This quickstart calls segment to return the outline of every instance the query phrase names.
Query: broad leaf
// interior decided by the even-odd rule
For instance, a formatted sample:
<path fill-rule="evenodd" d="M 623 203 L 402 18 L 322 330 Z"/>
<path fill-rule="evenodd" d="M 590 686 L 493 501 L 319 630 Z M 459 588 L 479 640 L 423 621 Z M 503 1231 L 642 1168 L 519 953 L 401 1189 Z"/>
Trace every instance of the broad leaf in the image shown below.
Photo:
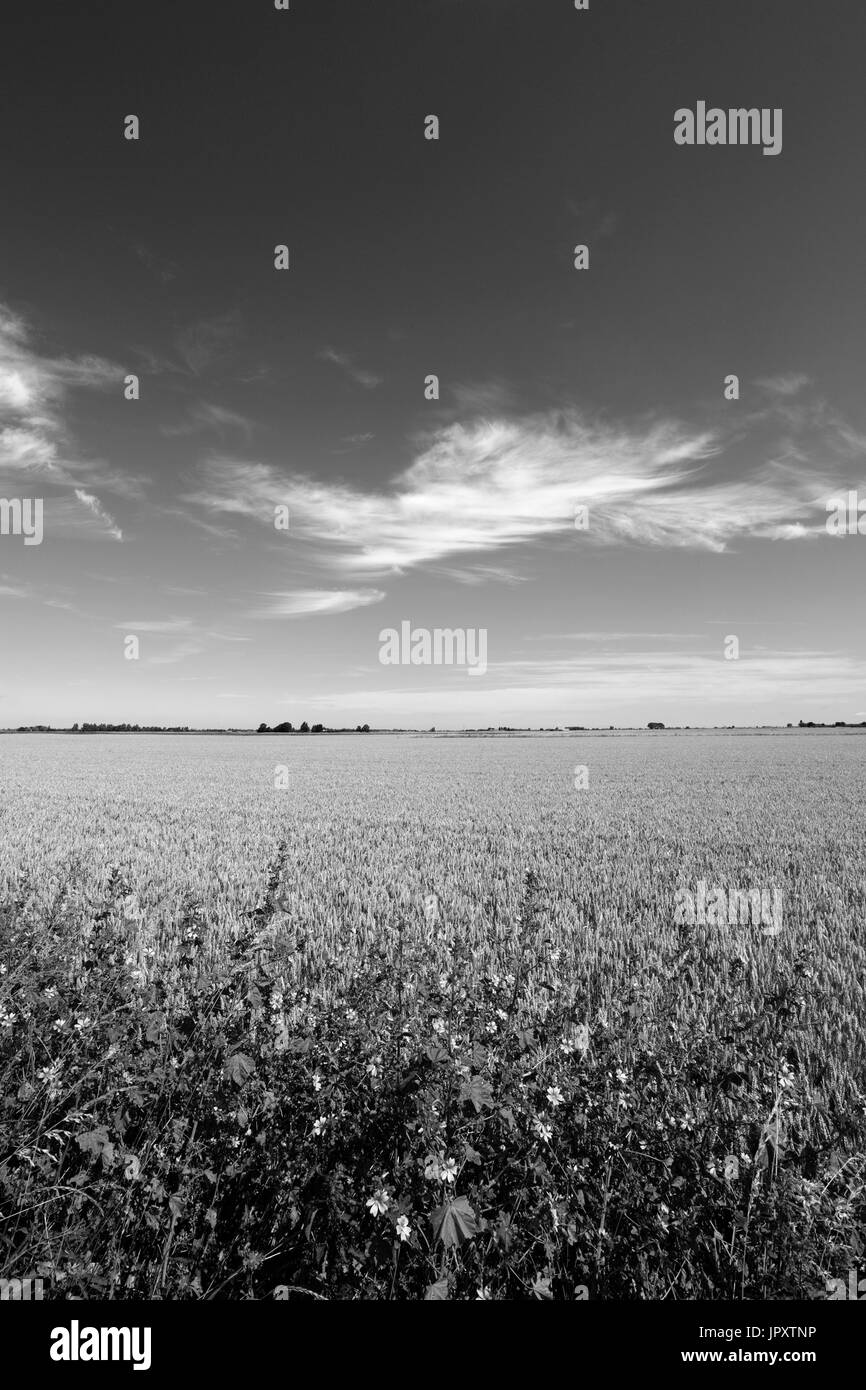
<path fill-rule="evenodd" d="M 458 1246 L 462 1241 L 472 1239 L 477 1232 L 478 1226 L 475 1214 L 466 1197 L 462 1196 L 447 1202 L 435 1211 L 431 1219 L 433 1227 L 434 1239 L 440 1239 L 445 1247 Z"/>
<path fill-rule="evenodd" d="M 242 1086 L 249 1077 L 255 1073 L 256 1068 L 255 1061 L 242 1052 L 236 1052 L 226 1062 L 224 1074 L 238 1086 Z"/>

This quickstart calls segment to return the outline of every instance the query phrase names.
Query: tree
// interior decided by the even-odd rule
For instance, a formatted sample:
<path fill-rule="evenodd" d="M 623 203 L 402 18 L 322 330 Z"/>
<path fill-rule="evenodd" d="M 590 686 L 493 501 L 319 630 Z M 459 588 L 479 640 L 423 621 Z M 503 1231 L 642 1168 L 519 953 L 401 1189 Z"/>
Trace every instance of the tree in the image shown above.
<path fill-rule="evenodd" d="M 300 727 L 300 733 L 309 733 L 310 729 L 309 724 L 305 720 Z"/>
<path fill-rule="evenodd" d="M 270 732 L 268 725 L 263 722 L 258 726 L 257 732 L 260 733 Z"/>
<path fill-rule="evenodd" d="M 291 722 L 283 722 L 276 726 L 275 727 L 274 732 L 285 733 L 293 732 L 293 726 Z"/>

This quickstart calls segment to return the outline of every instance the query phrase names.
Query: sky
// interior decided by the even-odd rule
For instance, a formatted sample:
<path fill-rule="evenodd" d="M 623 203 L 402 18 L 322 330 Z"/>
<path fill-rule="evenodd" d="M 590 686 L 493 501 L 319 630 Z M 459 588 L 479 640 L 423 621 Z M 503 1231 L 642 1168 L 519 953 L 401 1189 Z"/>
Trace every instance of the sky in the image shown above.
<path fill-rule="evenodd" d="M 43 500 L 42 543 L 0 534 L 0 726 L 104 721 L 236 728 L 305 720 L 355 727 L 781 724 L 866 718 L 866 637 L 861 619 L 866 535 L 828 535 L 828 502 L 853 490 L 866 504 L 866 315 L 864 7 L 857 0 L 593 1 L 585 12 L 563 0 L 296 0 L 279 12 L 270 1 L 68 5 L 10 5 L 0 60 L 0 499 Z M 675 112 L 698 106 L 782 110 L 783 147 L 676 144 Z M 383 631 L 485 631 L 487 667 L 382 664 Z M 287 246 L 289 269 L 275 268 L 275 247 Z"/>

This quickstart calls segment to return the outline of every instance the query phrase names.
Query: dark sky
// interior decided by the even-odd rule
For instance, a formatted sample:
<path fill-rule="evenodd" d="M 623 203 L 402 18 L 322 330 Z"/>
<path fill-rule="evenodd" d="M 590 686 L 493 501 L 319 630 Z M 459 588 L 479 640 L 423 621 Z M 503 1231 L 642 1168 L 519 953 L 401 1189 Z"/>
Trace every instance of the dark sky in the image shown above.
<path fill-rule="evenodd" d="M 238 725 L 317 713 L 327 722 L 422 723 L 758 722 L 852 717 L 865 709 L 862 644 L 851 595 L 861 591 L 866 537 L 826 535 L 826 499 L 864 484 L 864 170 L 866 9 L 844 0 L 595 0 L 581 13 L 567 0 L 294 0 L 286 13 L 265 2 L 114 4 L 8 5 L 0 61 L 3 209 L 0 225 L 0 496 L 46 498 L 44 544 L 0 536 L 0 625 L 17 660 L 0 674 L 0 723 L 94 718 Z M 430 627 L 463 624 L 487 629 L 490 669 L 481 681 L 455 670 L 382 667 L 378 631 L 407 619 Z M 770 158 L 758 147 L 683 148 L 673 142 L 674 111 L 697 105 L 783 109 L 783 151 Z M 274 535 L 273 505 L 291 507 L 291 534 Z M 140 634 L 141 661 L 124 661 L 123 637 Z M 722 660 L 725 635 L 740 635 L 740 662 Z M 123 376 L 140 375 L 141 400 L 123 400 Z M 589 501 L 590 530 L 576 534 L 572 510 Z M 290 246 L 291 270 L 274 271 L 274 245 Z M 590 245 L 590 270 L 574 270 L 573 246 Z M 441 400 L 424 401 L 424 378 L 440 375 Z M 740 376 L 740 400 L 723 399 L 726 374 Z M 139 142 L 122 138 L 128 113 L 141 121 Z M 440 117 L 440 140 L 424 140 L 426 115 Z"/>

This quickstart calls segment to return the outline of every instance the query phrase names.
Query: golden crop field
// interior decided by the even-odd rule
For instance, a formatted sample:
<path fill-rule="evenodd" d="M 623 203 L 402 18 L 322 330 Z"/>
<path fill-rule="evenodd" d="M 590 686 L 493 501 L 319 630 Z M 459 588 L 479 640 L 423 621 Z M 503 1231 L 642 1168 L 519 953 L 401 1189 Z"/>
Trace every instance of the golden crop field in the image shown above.
<path fill-rule="evenodd" d="M 484 1190 L 479 1124 L 498 1118 L 532 1164 L 562 1126 L 560 1165 L 585 1164 L 576 1201 L 571 1178 L 544 1195 L 575 1259 L 561 1261 L 535 1225 L 524 1254 L 535 1296 L 569 1296 L 566 1285 L 626 1296 L 653 1296 L 646 1249 L 608 1250 L 610 1218 L 594 1216 L 591 1260 L 579 1228 L 596 1183 L 614 1205 L 613 1153 L 625 1173 L 669 1123 L 677 1142 L 656 1160 L 676 1183 L 679 1146 L 691 1141 L 725 1199 L 711 1224 L 731 1252 L 714 1273 L 691 1271 L 680 1293 L 788 1286 L 766 1263 L 781 1193 L 793 1204 L 786 1250 L 819 1218 L 810 1182 L 829 1189 L 837 1207 L 820 1215 L 824 1254 L 838 1246 L 862 1202 L 862 1150 L 866 952 L 866 747 L 856 735 L 719 733 L 521 737 L 11 736 L 1 739 L 0 867 L 6 971 L 0 981 L 7 1093 L 0 1178 L 10 1215 L 27 1209 L 39 1168 L 50 1192 L 78 1144 L 96 1188 L 109 1184 L 122 1156 L 135 1162 L 118 1198 L 160 1227 L 164 1181 L 143 1205 L 141 1176 L 171 1115 L 180 1149 L 201 1121 L 177 1080 L 186 1065 L 213 1079 L 222 1120 L 276 1125 L 274 1066 L 289 1090 L 312 1076 L 304 1102 L 281 1114 L 279 1143 L 318 1143 L 359 1105 L 357 1087 L 372 1086 L 374 1131 L 390 1078 L 405 1087 L 420 1054 L 433 1076 L 410 1087 L 422 1152 L 370 1157 L 369 1169 L 444 1163 L 459 1149 L 473 1215 L 469 1231 L 420 1233 L 419 1202 L 375 1182 L 385 1212 L 419 1232 L 415 1286 L 461 1293 L 469 1256 L 487 1243 L 505 1262 L 491 1286 L 521 1287 L 504 1238 L 496 1235 L 504 1196 Z M 328 1296 L 387 1296 L 338 1288 L 379 1258 L 360 1238 L 339 1257 L 333 1231 L 328 1257 L 291 1254 L 292 1281 Z M 708 893 L 763 891 L 781 906 L 779 919 L 678 921 L 677 902 L 704 883 Z M 122 1065 L 136 1102 L 116 1119 L 117 1094 L 104 1105 L 82 1059 L 100 1012 L 116 1021 L 92 1046 L 131 1050 Z M 208 1261 L 191 1212 L 219 1220 L 201 1193 L 183 1198 L 189 1245 L 173 1286 L 178 1296 L 204 1296 Z M 76 1237 L 75 1277 L 86 1289 L 141 1278 L 153 1254 L 127 1253 L 128 1231 L 89 1275 Z M 650 1248 L 671 1242 L 674 1202 L 645 1194 Z M 756 1222 L 765 1219 L 761 1270 L 737 1247 L 739 1219 Z M 51 1242 L 19 1219 L 7 1254 L 24 1244 L 55 1269 Z M 444 1077 L 479 1089 L 461 1097 L 442 1137 Z M 77 1210 L 59 1191 L 50 1210 L 67 1233 Z M 834 1276 L 818 1249 L 799 1281 Z M 240 1255 L 250 1288 L 261 1289 L 260 1268 L 248 1250 Z M 719 1174 L 732 1160 L 748 1193 Z M 644 1226 L 623 1194 L 622 1222 Z M 366 1081 L 343 1074 L 351 1051 Z M 44 981 L 64 1023 L 54 1029 Z M 282 1226 L 267 1238 L 295 1249 Z M 663 1284 L 680 1277 L 665 1257 Z M 126 972 L 122 991 L 106 964 Z M 12 1159 L 29 1154 L 26 1176 Z"/>

